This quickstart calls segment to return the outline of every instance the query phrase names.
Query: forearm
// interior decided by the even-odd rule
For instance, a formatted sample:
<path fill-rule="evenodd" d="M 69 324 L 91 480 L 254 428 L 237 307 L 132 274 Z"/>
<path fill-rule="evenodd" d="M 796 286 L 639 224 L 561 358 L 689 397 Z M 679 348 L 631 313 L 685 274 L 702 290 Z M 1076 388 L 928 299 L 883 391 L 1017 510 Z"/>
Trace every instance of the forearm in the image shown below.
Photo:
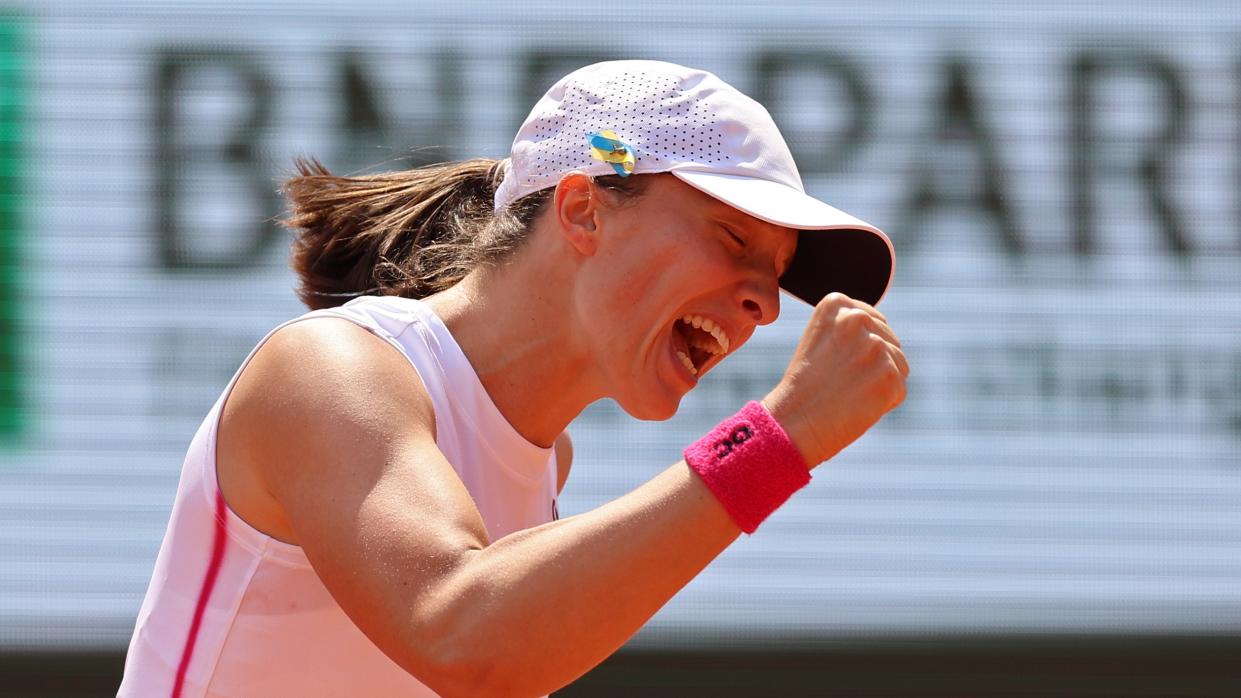
<path fill-rule="evenodd" d="M 682 461 L 627 495 L 590 512 L 509 535 L 478 551 L 471 552 L 425 607 L 434 608 L 432 626 L 440 629 L 441 665 L 453 668 L 460 680 L 497 695 L 542 695 L 569 683 L 615 651 L 659 609 L 739 535 L 739 529 L 700 479 Z"/>

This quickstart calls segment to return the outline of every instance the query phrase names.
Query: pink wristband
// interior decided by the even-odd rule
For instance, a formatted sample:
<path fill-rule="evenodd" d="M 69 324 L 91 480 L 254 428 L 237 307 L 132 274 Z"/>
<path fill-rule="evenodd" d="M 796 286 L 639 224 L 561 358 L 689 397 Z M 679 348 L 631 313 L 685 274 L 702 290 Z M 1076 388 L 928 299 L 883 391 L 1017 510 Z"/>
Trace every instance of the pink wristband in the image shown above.
<path fill-rule="evenodd" d="M 737 414 L 724 420 L 705 436 L 684 450 L 685 461 L 701 478 L 744 532 L 753 533 L 761 522 L 798 490 L 810 481 L 809 471 L 800 453 L 779 424 L 759 402 L 750 401 Z"/>

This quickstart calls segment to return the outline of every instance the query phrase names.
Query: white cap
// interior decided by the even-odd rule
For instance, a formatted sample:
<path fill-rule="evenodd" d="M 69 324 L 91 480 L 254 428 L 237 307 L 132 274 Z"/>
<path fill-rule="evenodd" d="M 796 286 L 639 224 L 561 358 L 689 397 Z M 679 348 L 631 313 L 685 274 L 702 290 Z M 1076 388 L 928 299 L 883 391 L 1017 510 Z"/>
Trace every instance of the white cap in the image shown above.
<path fill-rule="evenodd" d="M 633 60 L 596 63 L 576 70 L 558 81 L 536 104 L 514 138 L 508 168 L 494 198 L 497 212 L 521 197 L 557 185 L 563 175 L 574 170 L 597 176 L 621 173 L 620 166 L 592 155 L 591 137 L 604 132 L 632 155 L 632 174 L 670 172 L 683 181 L 749 215 L 774 224 L 802 230 L 794 262 L 779 282 L 786 291 L 812 304 L 834 290 L 875 305 L 886 292 L 892 277 L 895 255 L 890 241 L 881 230 L 806 194 L 793 157 L 767 109 L 709 72 L 660 61 Z"/>

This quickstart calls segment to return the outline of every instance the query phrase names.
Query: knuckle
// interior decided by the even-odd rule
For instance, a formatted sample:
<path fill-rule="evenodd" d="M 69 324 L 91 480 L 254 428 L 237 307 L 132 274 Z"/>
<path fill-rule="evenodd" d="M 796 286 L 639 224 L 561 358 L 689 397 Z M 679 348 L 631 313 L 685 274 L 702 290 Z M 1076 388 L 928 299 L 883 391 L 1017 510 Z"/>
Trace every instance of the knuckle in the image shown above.
<path fill-rule="evenodd" d="M 860 309 L 849 307 L 838 311 L 838 321 L 847 327 L 854 330 L 861 330 L 869 328 L 869 315 Z"/>
<path fill-rule="evenodd" d="M 875 343 L 871 352 L 874 357 L 873 364 L 877 382 L 886 390 L 893 389 L 905 380 L 899 363 L 888 351 L 886 347 L 881 348 Z"/>
<path fill-rule="evenodd" d="M 820 306 L 829 307 L 842 305 L 848 300 L 847 296 L 839 292 L 834 291 L 824 296 L 819 303 Z"/>
<path fill-rule="evenodd" d="M 910 366 L 906 355 L 899 348 L 895 350 L 899 365 L 902 370 L 901 372 L 903 377 L 908 377 L 910 370 Z"/>
<path fill-rule="evenodd" d="M 869 356 L 873 358 L 883 358 L 888 356 L 889 344 L 881 337 L 874 334 L 868 334 L 865 339 L 866 345 L 866 351 Z"/>
<path fill-rule="evenodd" d="M 894 367 L 891 373 L 892 379 L 896 389 L 902 395 L 902 397 L 907 387 L 907 382 L 905 376 L 898 368 Z"/>
<path fill-rule="evenodd" d="M 898 388 L 903 382 L 903 378 L 897 365 L 893 362 L 887 362 L 884 368 L 884 377 L 885 381 L 890 388 Z"/>

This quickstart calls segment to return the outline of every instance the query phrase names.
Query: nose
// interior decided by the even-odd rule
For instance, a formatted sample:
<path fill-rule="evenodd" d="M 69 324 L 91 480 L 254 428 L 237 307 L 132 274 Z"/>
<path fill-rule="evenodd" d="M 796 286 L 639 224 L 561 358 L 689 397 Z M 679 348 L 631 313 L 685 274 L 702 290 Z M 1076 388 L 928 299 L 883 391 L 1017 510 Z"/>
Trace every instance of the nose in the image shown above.
<path fill-rule="evenodd" d="M 778 318 L 780 310 L 779 284 L 778 279 L 774 274 L 769 273 L 764 275 L 753 274 L 739 289 L 739 297 L 741 306 L 757 325 L 766 325 L 772 323 Z"/>

